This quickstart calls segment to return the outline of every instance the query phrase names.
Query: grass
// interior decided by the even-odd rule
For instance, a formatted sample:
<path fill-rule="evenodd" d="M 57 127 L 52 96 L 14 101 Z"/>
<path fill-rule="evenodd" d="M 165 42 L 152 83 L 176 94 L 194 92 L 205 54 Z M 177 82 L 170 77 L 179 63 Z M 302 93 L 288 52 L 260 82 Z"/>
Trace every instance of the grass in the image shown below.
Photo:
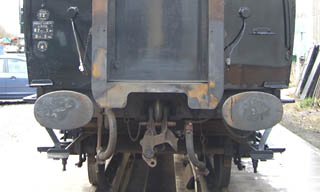
<path fill-rule="evenodd" d="M 320 99 L 312 98 L 306 98 L 306 99 L 299 101 L 299 104 L 301 108 L 319 108 L 320 106 Z"/>

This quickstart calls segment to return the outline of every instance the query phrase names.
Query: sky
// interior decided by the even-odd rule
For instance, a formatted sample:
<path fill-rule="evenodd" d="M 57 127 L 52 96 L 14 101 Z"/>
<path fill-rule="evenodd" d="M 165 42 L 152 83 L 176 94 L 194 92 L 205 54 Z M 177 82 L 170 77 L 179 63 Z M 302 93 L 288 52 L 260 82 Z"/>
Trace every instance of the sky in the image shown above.
<path fill-rule="evenodd" d="M 0 0 L 0 25 L 4 27 L 7 32 L 13 34 L 13 35 L 17 35 L 20 33 L 19 14 L 19 1 L 21 0 Z"/>

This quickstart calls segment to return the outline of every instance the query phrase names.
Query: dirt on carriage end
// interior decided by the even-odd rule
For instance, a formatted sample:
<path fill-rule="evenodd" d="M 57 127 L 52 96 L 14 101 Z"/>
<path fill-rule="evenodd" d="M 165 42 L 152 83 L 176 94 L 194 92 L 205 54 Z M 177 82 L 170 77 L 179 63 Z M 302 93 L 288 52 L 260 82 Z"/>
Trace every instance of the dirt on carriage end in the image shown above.
<path fill-rule="evenodd" d="M 297 97 L 295 103 L 289 104 L 284 104 L 284 113 L 283 118 L 281 124 L 294 133 L 313 145 L 320 149 L 320 100 L 315 100 L 310 98 L 303 100 L 299 100 Z M 299 79 L 295 77 L 298 76 L 299 72 L 297 74 L 295 63 L 292 67 L 292 72 L 290 81 L 290 88 L 288 89 L 282 90 L 282 97 L 287 98 L 294 98 L 296 90 L 296 86 Z"/>

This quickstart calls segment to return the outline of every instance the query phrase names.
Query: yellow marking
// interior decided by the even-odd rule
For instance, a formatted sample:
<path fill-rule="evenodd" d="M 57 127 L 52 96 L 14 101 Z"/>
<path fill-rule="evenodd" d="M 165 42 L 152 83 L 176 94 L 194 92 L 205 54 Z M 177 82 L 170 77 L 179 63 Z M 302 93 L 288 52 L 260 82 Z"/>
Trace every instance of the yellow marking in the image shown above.
<path fill-rule="evenodd" d="M 191 90 L 187 93 L 189 97 L 196 98 L 198 101 L 201 107 L 202 105 L 203 107 L 203 102 L 204 98 L 208 93 L 208 84 L 202 84 L 198 85 L 191 85 Z"/>
<path fill-rule="evenodd" d="M 209 104 L 210 108 L 214 108 L 218 105 L 219 101 L 215 96 L 211 95 L 210 96 Z"/>
<path fill-rule="evenodd" d="M 99 49 L 97 52 L 97 56 L 94 62 L 93 61 L 92 73 L 93 77 L 97 78 L 101 76 L 101 67 L 99 67 L 103 64 L 104 58 L 104 51 L 103 49 Z"/>
<path fill-rule="evenodd" d="M 209 87 L 213 88 L 214 86 L 215 88 L 215 82 L 211 81 L 209 83 Z"/>

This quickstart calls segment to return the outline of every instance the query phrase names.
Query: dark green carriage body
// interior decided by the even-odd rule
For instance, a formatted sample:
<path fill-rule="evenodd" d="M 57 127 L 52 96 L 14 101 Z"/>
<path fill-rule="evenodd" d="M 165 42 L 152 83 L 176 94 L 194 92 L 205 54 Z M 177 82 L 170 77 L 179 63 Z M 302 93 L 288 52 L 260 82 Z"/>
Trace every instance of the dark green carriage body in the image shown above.
<path fill-rule="evenodd" d="M 93 93 L 98 103 L 105 107 L 107 102 L 116 103 L 108 106 L 114 108 L 125 108 L 127 101 L 127 97 L 131 92 L 150 93 L 182 93 L 188 96 L 188 103 L 190 108 L 199 109 L 214 109 L 221 99 L 224 90 L 249 90 L 281 88 L 288 87 L 293 43 L 295 8 L 294 0 L 250 0 L 236 1 L 226 0 L 154 1 L 139 0 L 135 2 L 122 0 L 118 1 L 111 0 L 107 1 L 45 1 L 42 8 L 43 1 L 37 0 L 25 1 L 25 23 L 26 51 L 28 62 L 30 85 L 50 89 L 86 90 L 89 94 Z M 230 47 L 223 53 L 225 46 L 232 42 L 241 29 L 242 20 L 238 13 L 240 7 L 247 7 L 250 11 L 250 16 L 246 21 L 246 28 L 242 39 L 233 51 L 230 66 L 226 66 L 225 60 L 229 57 Z M 78 7 L 79 13 L 75 19 L 75 23 L 79 40 L 81 56 L 85 67 L 85 72 L 79 72 L 79 58 L 70 20 L 66 9 L 73 6 Z M 128 90 L 118 94 L 123 94 L 121 102 L 117 100 L 113 101 L 112 96 L 102 96 L 110 87 L 129 82 Z M 103 52 L 105 61 L 102 65 L 104 72 L 97 73 L 99 66 L 94 66 L 98 54 Z M 49 16 L 44 22 L 37 16 L 41 9 L 49 11 Z M 42 30 L 50 30 L 50 32 L 34 33 L 41 29 L 37 23 L 45 24 L 46 20 L 50 22 Z M 46 43 L 45 50 L 41 50 L 42 43 Z M 201 96 L 199 89 L 205 89 Z"/>
<path fill-rule="evenodd" d="M 98 182 L 90 180 L 98 177 L 94 162 L 103 159 L 109 155 L 100 151 L 101 147 L 112 146 L 112 154 L 141 153 L 144 160 L 152 167 L 155 146 L 162 145 L 162 153 L 187 153 L 197 162 L 194 153 L 203 153 L 203 138 L 207 140 L 206 152 L 216 155 L 215 160 L 220 167 L 231 163 L 231 157 L 242 167 L 240 157 L 251 155 L 254 161 L 272 159 L 273 151 L 266 149 L 264 145 L 272 126 L 280 122 L 283 112 L 279 90 L 288 87 L 292 58 L 295 16 L 295 0 L 67 0 L 24 0 L 24 21 L 28 70 L 30 85 L 38 88 L 38 99 L 35 105 L 35 115 L 39 123 L 47 128 L 54 128 L 62 130 L 65 139 L 72 139 L 72 143 L 67 147 L 54 138 L 52 129 L 47 129 L 57 147 L 38 149 L 47 152 L 54 158 L 62 158 L 56 155 L 75 154 L 80 154 L 80 165 L 85 161 L 84 154 L 89 157 L 89 177 L 91 184 Z M 230 166 L 224 169 L 223 187 L 227 187 L 230 180 Z M 267 129 L 265 137 L 256 131 Z M 137 131 L 137 139 L 132 138 L 131 131 Z M 108 143 L 100 138 L 108 134 Z M 166 148 L 163 143 L 170 144 L 171 148 Z M 145 131 L 143 138 L 139 130 Z M 193 142 L 193 130 L 195 137 Z M 140 145 L 136 141 L 140 139 Z"/>

